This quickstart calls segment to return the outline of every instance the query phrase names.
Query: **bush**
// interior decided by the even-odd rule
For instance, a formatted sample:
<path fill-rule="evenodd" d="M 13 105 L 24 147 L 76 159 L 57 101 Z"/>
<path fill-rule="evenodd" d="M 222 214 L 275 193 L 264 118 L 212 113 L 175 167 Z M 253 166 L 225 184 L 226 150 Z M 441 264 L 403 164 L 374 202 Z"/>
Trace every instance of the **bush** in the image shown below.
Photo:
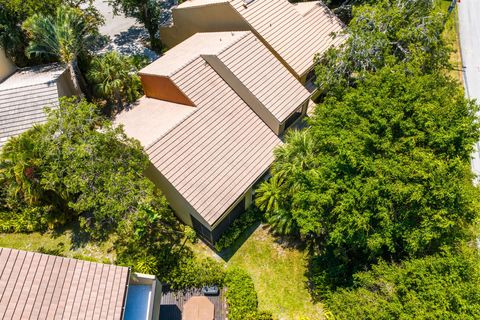
<path fill-rule="evenodd" d="M 0 212 L 0 232 L 5 233 L 34 232 L 37 231 L 45 231 L 48 227 L 48 220 L 43 207 L 38 208 L 26 208 L 21 212 Z"/>
<path fill-rule="evenodd" d="M 399 265 L 390 265 L 384 262 L 375 265 L 371 271 L 358 273 L 354 277 L 354 287 L 350 289 L 341 289 L 334 293 L 328 301 L 330 309 L 337 319 L 480 319 L 480 260 L 478 252 L 467 252 L 459 254 L 445 254 L 407 261 Z"/>
<path fill-rule="evenodd" d="M 273 318 L 272 314 L 267 311 L 258 311 L 258 300 L 253 281 L 249 274 L 245 270 L 238 268 L 233 268 L 228 270 L 225 279 L 225 284 L 227 287 L 227 291 L 226 296 L 229 313 L 228 318 L 232 320 L 272 320 Z"/>
<path fill-rule="evenodd" d="M 257 313 L 258 305 L 257 295 L 254 286 L 253 281 L 247 272 L 239 268 L 229 269 L 224 280 L 227 287 L 227 291 L 226 296 L 229 313 L 229 319 L 234 320 L 241 320 L 251 318 Z"/>
<path fill-rule="evenodd" d="M 177 266 L 172 271 L 164 281 L 174 290 L 183 290 L 195 288 L 199 288 L 206 285 L 215 285 L 222 286 L 224 282 L 225 272 L 222 264 L 210 258 L 204 258 L 194 257 L 193 254 L 185 254 L 180 260 Z"/>
<path fill-rule="evenodd" d="M 251 206 L 239 217 L 234 221 L 224 233 L 220 239 L 215 243 L 215 249 L 220 251 L 231 246 L 239 239 L 242 234 L 256 222 L 260 220 L 261 216 L 261 212 L 255 207 Z"/>

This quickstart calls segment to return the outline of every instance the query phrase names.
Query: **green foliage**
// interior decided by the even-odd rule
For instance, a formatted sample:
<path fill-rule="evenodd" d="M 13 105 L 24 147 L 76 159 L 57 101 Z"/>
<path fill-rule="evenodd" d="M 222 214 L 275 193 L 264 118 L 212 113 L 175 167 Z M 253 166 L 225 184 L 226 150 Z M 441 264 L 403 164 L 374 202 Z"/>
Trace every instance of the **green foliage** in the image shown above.
<path fill-rule="evenodd" d="M 49 211 L 45 212 L 45 208 L 40 207 L 36 207 L 32 208 L 26 207 L 20 212 L 0 212 L 0 233 L 27 233 L 37 231 L 43 231 L 47 229 L 48 225 L 48 212 Z"/>
<path fill-rule="evenodd" d="M 67 65 L 74 85 L 75 89 L 86 91 L 86 85 L 78 66 L 78 58 L 80 54 L 85 54 L 88 43 L 90 43 L 98 33 L 98 24 L 101 22 L 97 19 L 93 19 L 80 9 L 75 7 L 62 6 L 57 7 L 54 15 L 37 13 L 31 16 L 23 23 L 23 27 L 30 41 L 26 51 L 28 57 L 32 56 L 47 57 L 52 58 Z"/>
<path fill-rule="evenodd" d="M 136 212 L 130 214 L 128 218 L 119 223 L 117 234 L 118 238 L 115 244 L 117 255 L 117 263 L 128 266 L 132 266 L 133 270 L 137 272 L 156 275 L 163 279 L 176 264 L 181 252 L 180 242 L 183 236 L 179 224 L 167 204 L 165 198 L 161 195 L 156 195 L 156 202 L 149 205 L 141 204 Z"/>
<path fill-rule="evenodd" d="M 390 265 L 385 262 L 375 265 L 371 271 L 355 274 L 353 289 L 341 289 L 334 293 L 328 301 L 328 305 L 337 319 L 480 319 L 480 259 L 477 252 L 469 251 L 458 254 L 444 254 L 406 261 L 399 265 Z"/>
<path fill-rule="evenodd" d="M 253 281 L 245 270 L 238 268 L 233 268 L 228 270 L 225 279 L 225 283 L 227 287 L 226 297 L 229 313 L 229 319 L 235 320 L 252 319 L 257 314 L 258 304 L 257 295 L 254 286 Z"/>
<path fill-rule="evenodd" d="M 27 55 L 38 55 L 51 56 L 64 63 L 70 63 L 76 60 L 79 54 L 86 48 L 86 44 L 91 36 L 92 32 L 92 27 L 87 22 L 83 13 L 80 9 L 61 6 L 56 9 L 54 17 L 50 14 L 41 14 L 37 13 L 31 16 L 23 23 L 23 27 L 31 40 L 27 49 Z"/>
<path fill-rule="evenodd" d="M 34 65 L 41 63 L 50 62 L 52 58 L 57 59 L 54 55 L 46 55 L 31 57 L 26 57 L 25 52 L 28 42 L 28 35 L 22 28 L 24 22 L 34 16 L 42 16 L 46 17 L 55 13 L 60 7 L 64 6 L 76 11 L 81 14 L 85 22 L 95 34 L 97 30 L 97 27 L 103 23 L 103 17 L 93 5 L 92 0 L 45 0 L 41 1 L 33 0 L 0 0 L 0 46 L 4 48 L 8 57 L 19 66 Z M 43 34 L 52 33 L 51 29 L 55 26 L 46 24 L 39 28 L 44 29 Z M 60 38 L 66 38 L 65 29 L 58 30 L 56 36 Z M 53 38 L 51 35 L 49 45 L 53 46 Z"/>
<path fill-rule="evenodd" d="M 353 84 L 356 79 L 362 78 L 365 72 L 377 71 L 383 67 L 409 62 L 413 64 L 424 72 L 431 72 L 448 65 L 449 52 L 442 39 L 441 35 L 446 17 L 445 13 L 440 13 L 435 6 L 435 2 L 430 0 L 381 0 L 355 8 L 353 12 L 354 16 L 346 31 L 348 37 L 345 43 L 339 48 L 332 48 L 319 58 L 316 69 L 319 87 L 332 91 L 337 85 Z"/>
<path fill-rule="evenodd" d="M 97 56 L 92 60 L 87 77 L 93 86 L 98 97 L 105 99 L 111 103 L 115 102 L 118 110 L 122 110 L 124 102 L 132 102 L 138 99 L 142 92 L 142 87 L 140 79 L 137 73 L 137 69 L 134 63 L 133 58 L 121 55 L 116 52 L 110 52 L 101 56 Z"/>
<path fill-rule="evenodd" d="M 266 208 L 270 217 L 277 213 L 276 207 L 286 211 L 299 229 L 301 236 L 309 242 L 335 275 L 329 275 L 339 281 L 343 281 L 357 269 L 383 258 L 388 260 L 437 252 L 443 246 L 451 244 L 464 236 L 465 228 L 476 219 L 478 210 L 478 190 L 472 186 L 469 161 L 473 144 L 479 139 L 476 115 L 478 108 L 473 102 L 466 100 L 457 83 L 437 74 L 426 75 L 406 73 L 403 65 L 386 67 L 374 74 L 368 74 L 356 87 L 339 90 L 327 97 L 324 103 L 318 106 L 303 139 L 287 137 L 287 144 L 275 153 L 277 157 L 272 169 L 273 177 L 279 181 L 275 192 L 277 204 Z M 288 148 L 302 150 L 293 152 L 289 157 L 283 156 Z"/>
<path fill-rule="evenodd" d="M 187 225 L 185 225 L 184 230 L 185 237 L 190 241 L 190 243 L 194 244 L 198 241 L 198 237 L 196 231 L 191 227 Z"/>
<path fill-rule="evenodd" d="M 217 285 L 222 286 L 224 282 L 225 273 L 223 264 L 210 258 L 206 258 L 194 257 L 190 251 L 185 250 L 182 255 L 177 264 L 166 278 L 163 279 L 173 290 L 181 290 L 197 288 L 207 285 Z"/>
<path fill-rule="evenodd" d="M 45 216 L 51 224 L 63 224 L 67 221 L 78 220 L 89 234 L 96 238 L 102 238 L 117 228 L 117 223 L 135 213 L 140 204 L 155 204 L 159 201 L 158 207 L 164 209 L 167 205 L 155 194 L 153 185 L 143 174 L 148 164 L 148 159 L 139 143 L 127 137 L 121 128 L 113 127 L 110 122 L 99 116 L 96 106 L 83 100 L 78 102 L 73 98 L 63 98 L 58 109 L 48 111 L 48 120 L 46 124 L 37 126 L 18 136 L 9 140 L 2 148 L 0 159 L 0 184 L 3 190 L 0 204 L 5 208 L 4 212 L 17 212 L 23 208 L 48 208 L 49 215 Z"/>
<path fill-rule="evenodd" d="M 229 227 L 222 235 L 220 239 L 215 243 L 215 248 L 218 252 L 231 246 L 239 239 L 241 235 L 245 233 L 253 224 L 261 219 L 261 212 L 259 212 L 255 206 L 250 206 L 241 216 L 237 217 L 233 223 Z"/>
<path fill-rule="evenodd" d="M 159 53 L 162 48 L 161 42 L 159 38 L 159 32 L 161 20 L 164 10 L 164 1 L 158 0 L 108 0 L 109 5 L 113 6 L 115 15 L 121 12 L 127 16 L 135 18 L 140 23 L 144 25 L 149 34 L 151 48 Z"/>
<path fill-rule="evenodd" d="M 25 66 L 27 62 L 27 59 L 24 52 L 25 50 L 26 37 L 20 26 L 21 20 L 18 14 L 10 10 L 0 1 L 0 45 L 4 50 L 7 56 L 12 59 L 13 62 L 19 66 Z"/>

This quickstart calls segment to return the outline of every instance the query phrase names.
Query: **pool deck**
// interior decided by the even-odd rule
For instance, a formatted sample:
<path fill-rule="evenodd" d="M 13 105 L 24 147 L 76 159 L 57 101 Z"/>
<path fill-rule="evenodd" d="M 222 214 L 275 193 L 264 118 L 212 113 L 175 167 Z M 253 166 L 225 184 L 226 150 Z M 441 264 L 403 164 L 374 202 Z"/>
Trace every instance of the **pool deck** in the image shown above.
<path fill-rule="evenodd" d="M 184 303 L 188 301 L 191 297 L 196 296 L 202 296 L 201 290 L 192 290 L 184 292 L 182 291 L 170 291 L 166 286 L 162 290 L 162 294 L 160 312 L 160 320 L 181 320 L 182 318 L 181 312 L 182 312 Z M 207 296 L 208 299 L 214 304 L 215 308 L 215 316 L 214 320 L 226 320 L 226 308 L 225 293 L 224 289 L 222 289 L 219 296 Z"/>

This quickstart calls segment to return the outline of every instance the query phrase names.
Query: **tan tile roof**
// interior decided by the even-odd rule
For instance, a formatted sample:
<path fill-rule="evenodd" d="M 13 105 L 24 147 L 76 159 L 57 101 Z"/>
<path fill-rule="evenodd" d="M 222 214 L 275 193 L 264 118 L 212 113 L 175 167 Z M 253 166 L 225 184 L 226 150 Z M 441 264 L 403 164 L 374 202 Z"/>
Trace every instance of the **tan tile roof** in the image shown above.
<path fill-rule="evenodd" d="M 129 136 L 139 140 L 143 147 L 148 147 L 166 133 L 176 126 L 192 113 L 195 111 L 195 107 L 192 107 L 184 105 L 146 97 L 142 97 L 138 102 L 134 104 L 132 108 L 123 111 L 117 115 L 114 123 L 118 125 L 123 125 L 125 133 Z"/>
<path fill-rule="evenodd" d="M 244 0 L 189 0 L 182 3 L 178 8 L 185 8 L 225 2 L 230 2 L 231 4 L 263 40 L 271 46 L 278 54 L 293 70 L 298 76 L 302 76 L 312 67 L 315 54 L 325 52 L 329 47 L 338 45 L 344 41 L 344 36 L 333 38 L 329 35 L 334 32 L 340 32 L 343 28 L 343 24 L 334 14 L 319 1 L 303 3 L 296 7 L 287 0 L 254 0 L 246 6 Z"/>
<path fill-rule="evenodd" d="M 333 40 L 329 35 L 333 32 L 337 32 L 342 30 L 342 25 L 338 18 L 317 0 L 316 14 L 307 17 L 303 17 L 288 0 L 255 0 L 244 8 L 244 0 L 231 0 L 232 4 L 236 9 L 252 27 L 293 69 L 298 75 L 302 75 L 308 71 L 313 64 L 313 59 L 316 53 L 322 53 L 333 45 L 339 45 L 343 39 L 339 37 Z"/>
<path fill-rule="evenodd" d="M 309 98 L 310 94 L 256 37 L 248 31 L 247 35 L 218 55 L 220 60 L 274 116 L 279 122 L 283 122 L 298 106 Z"/>
<path fill-rule="evenodd" d="M 3 315 L 3 319 L 122 319 L 122 311 L 128 280 L 128 268 L 111 265 L 102 264 L 6 248 L 0 248 L 0 315 Z"/>
<path fill-rule="evenodd" d="M 224 32 L 198 33 L 189 38 L 171 49 L 162 57 L 140 71 L 140 74 L 158 75 L 170 77 L 183 68 L 191 68 L 191 61 L 203 55 L 213 55 L 218 57 L 225 67 L 229 69 L 233 74 L 265 107 L 279 122 L 283 122 L 300 104 L 309 98 L 309 93 L 256 37 L 250 31 L 241 31 L 239 32 Z"/>
<path fill-rule="evenodd" d="M 171 78 L 181 90 L 188 96 L 198 109 L 180 124 L 147 149 L 150 159 L 159 171 L 209 224 L 213 225 L 222 215 L 269 167 L 273 160 L 273 149 L 282 142 L 270 129 L 213 69 L 200 56 L 186 67 L 175 73 Z"/>
<path fill-rule="evenodd" d="M 54 107 L 58 106 L 59 95 L 57 85 L 58 78 L 65 72 L 65 68 L 57 64 L 40 66 L 18 70 L 0 84 L 0 147 L 6 142 L 9 137 L 17 135 L 25 131 L 30 128 L 35 124 L 44 122 L 46 118 L 44 111 L 44 107 Z"/>
<path fill-rule="evenodd" d="M 186 66 L 202 54 L 207 54 L 216 55 L 235 43 L 240 39 L 246 36 L 248 32 L 217 32 L 213 33 L 198 33 L 167 51 L 163 56 L 139 71 L 140 74 L 145 74 L 165 76 L 170 76 Z"/>

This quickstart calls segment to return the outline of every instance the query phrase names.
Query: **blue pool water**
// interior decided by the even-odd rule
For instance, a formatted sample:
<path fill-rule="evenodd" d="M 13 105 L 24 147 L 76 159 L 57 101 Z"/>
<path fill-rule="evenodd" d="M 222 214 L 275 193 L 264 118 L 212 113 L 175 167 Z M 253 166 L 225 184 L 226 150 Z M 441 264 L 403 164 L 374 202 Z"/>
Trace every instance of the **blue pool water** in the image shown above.
<path fill-rule="evenodd" d="M 150 306 L 151 290 L 151 286 L 147 285 L 130 285 L 128 289 L 127 299 L 125 311 L 125 315 L 124 320 L 147 320 L 148 312 Z"/>

